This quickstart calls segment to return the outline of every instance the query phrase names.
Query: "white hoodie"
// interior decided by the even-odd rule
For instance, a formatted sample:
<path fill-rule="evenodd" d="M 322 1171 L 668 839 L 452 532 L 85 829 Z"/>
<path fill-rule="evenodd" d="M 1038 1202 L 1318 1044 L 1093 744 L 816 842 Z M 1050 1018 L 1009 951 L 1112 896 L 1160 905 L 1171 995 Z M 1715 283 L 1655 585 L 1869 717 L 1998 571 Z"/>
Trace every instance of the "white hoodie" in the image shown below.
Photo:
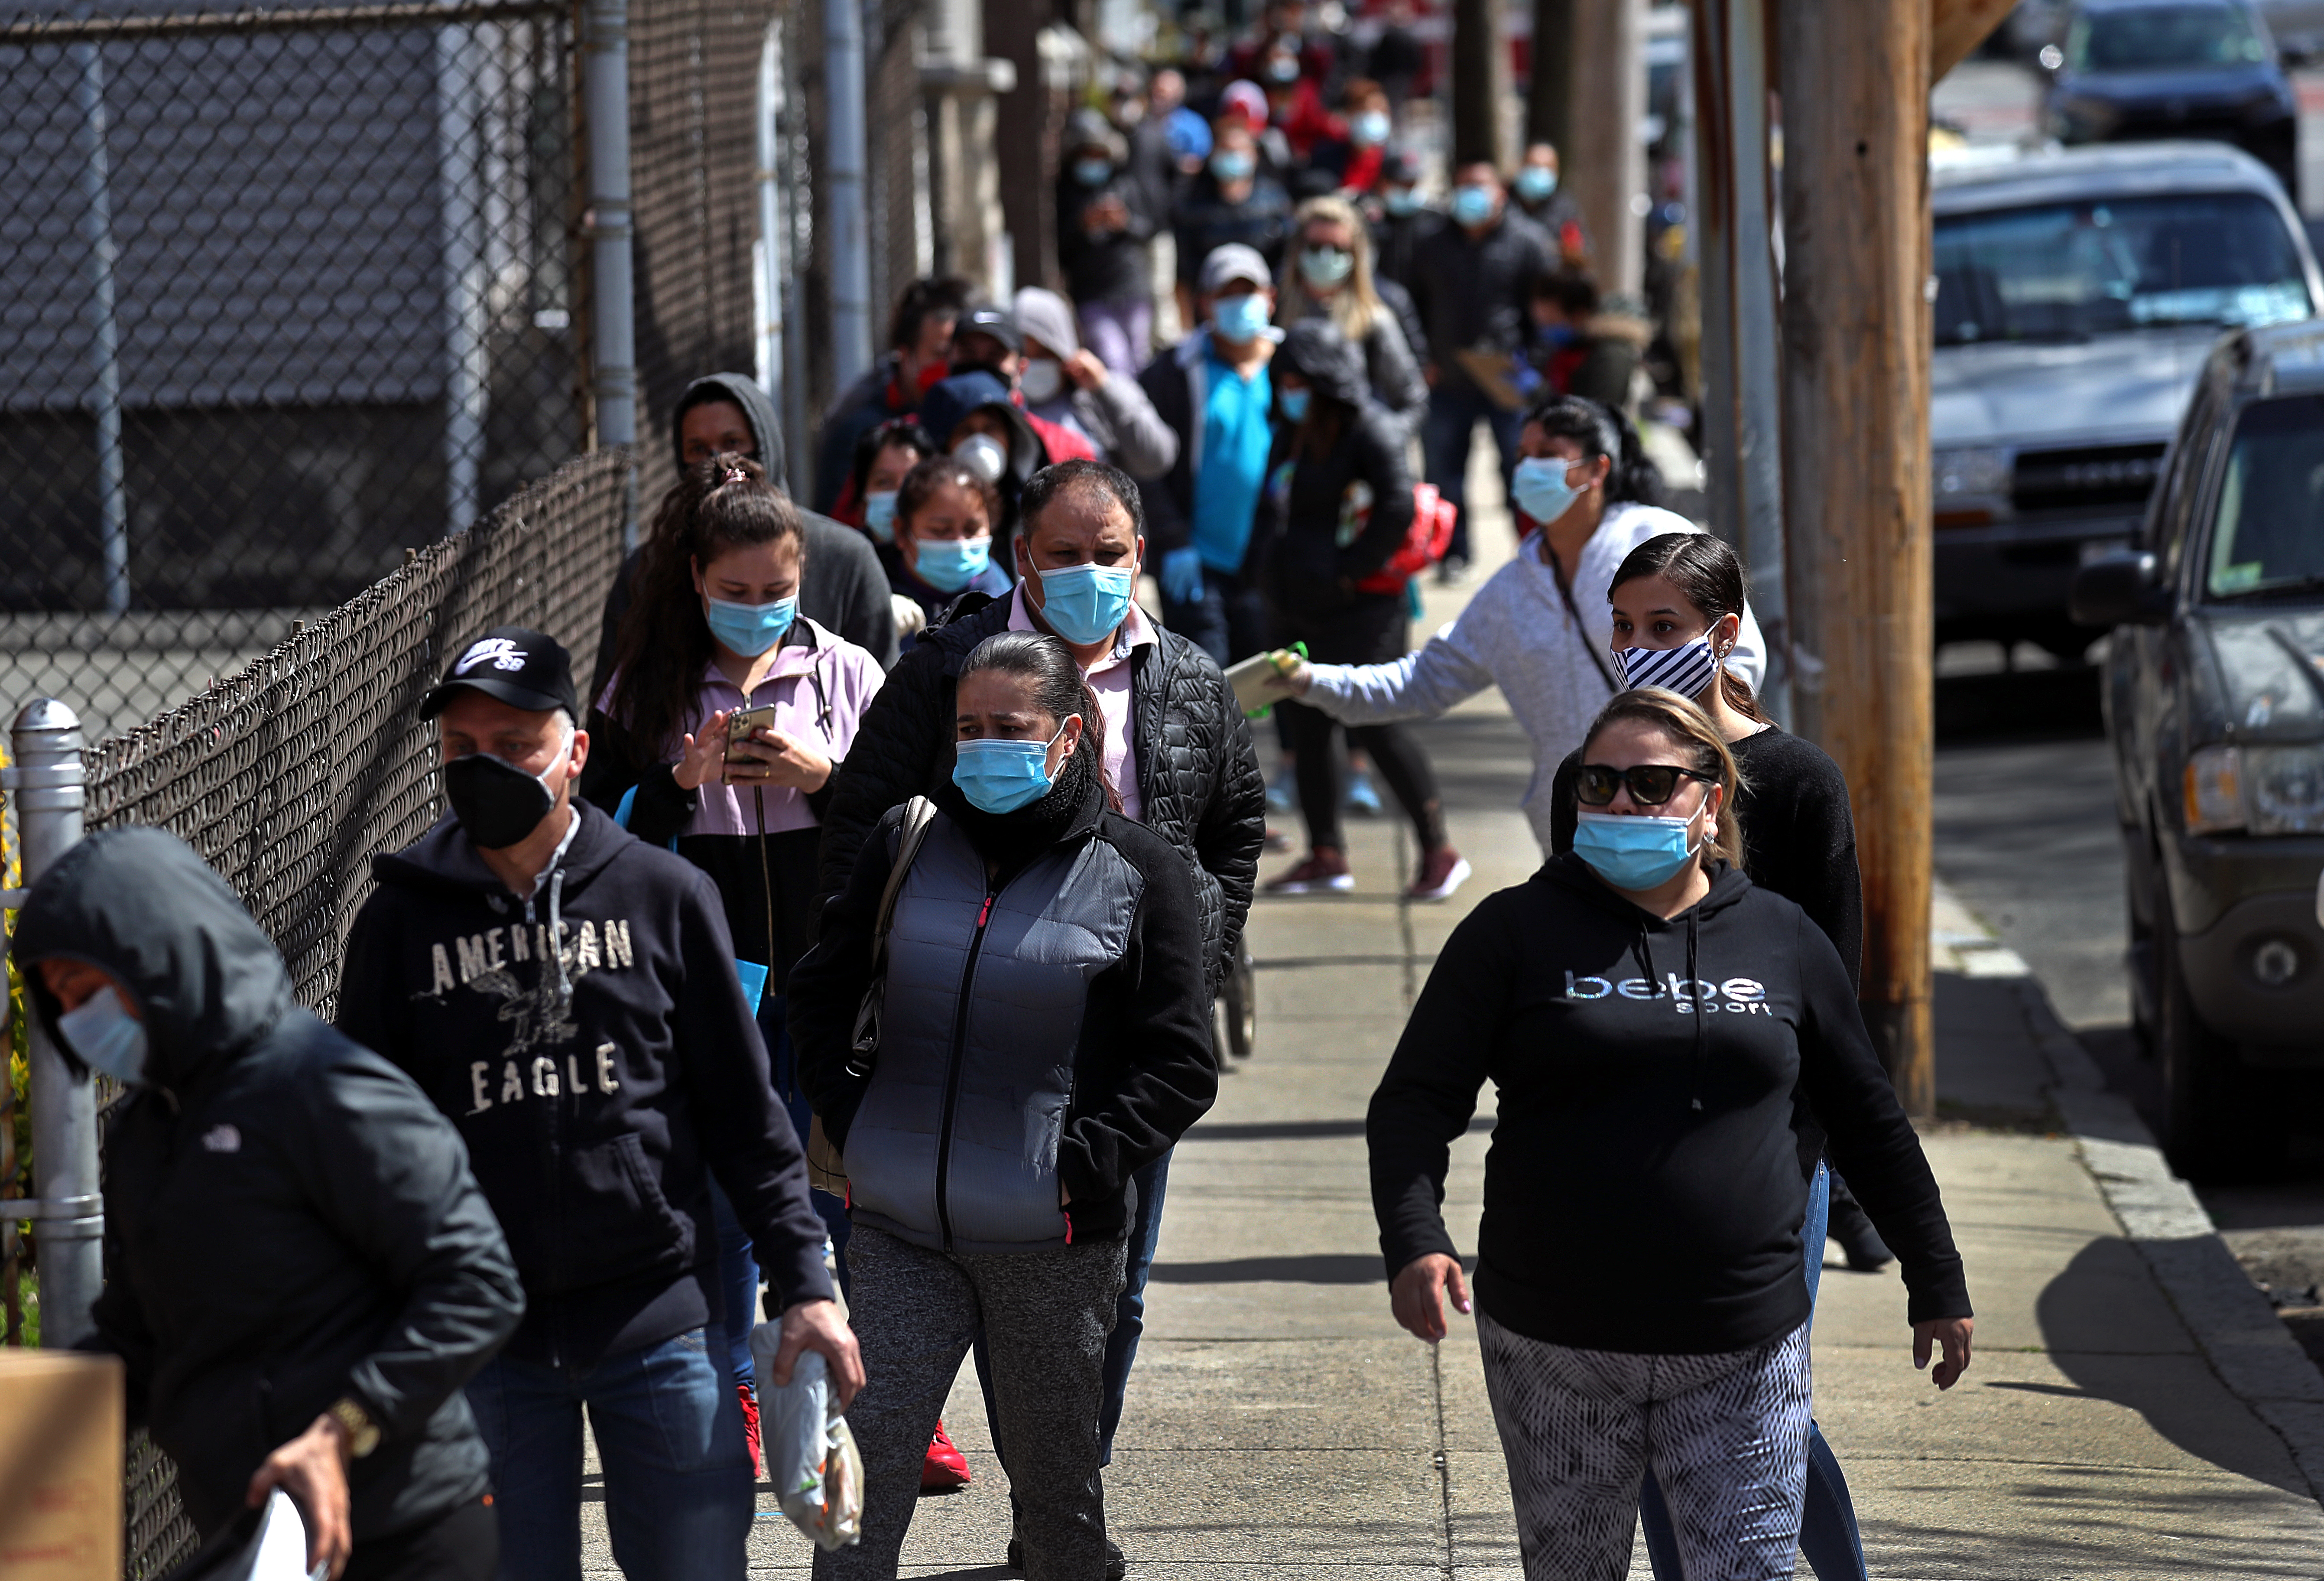
<path fill-rule="evenodd" d="M 1702 530 L 1695 522 L 1660 507 L 1631 504 L 1610 507 L 1580 555 L 1572 593 L 1582 624 L 1577 629 L 1535 538 L 1479 589 L 1460 616 L 1435 633 L 1420 650 L 1390 662 L 1360 666 L 1314 664 L 1307 702 L 1343 723 L 1360 725 L 1434 717 L 1487 687 L 1498 684 L 1533 744 L 1534 771 L 1523 805 L 1544 852 L 1551 851 L 1550 784 L 1559 763 L 1582 743 L 1589 723 L 1613 694 L 1609 596 L 1612 575 L 1633 549 L 1656 535 Z M 1725 664 L 1757 690 L 1765 669 L 1764 638 L 1747 605 L 1738 640 Z"/>

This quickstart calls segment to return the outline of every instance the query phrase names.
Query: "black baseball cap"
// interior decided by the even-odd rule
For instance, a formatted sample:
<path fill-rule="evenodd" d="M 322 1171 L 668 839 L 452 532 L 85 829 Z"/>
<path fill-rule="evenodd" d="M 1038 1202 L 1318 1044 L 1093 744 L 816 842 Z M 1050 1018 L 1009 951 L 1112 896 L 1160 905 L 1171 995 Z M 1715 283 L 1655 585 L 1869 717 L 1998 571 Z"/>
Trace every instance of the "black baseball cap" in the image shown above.
<path fill-rule="evenodd" d="M 1013 313 L 1007 308 L 987 302 L 975 304 L 955 322 L 954 337 L 971 333 L 984 334 L 1001 343 L 1010 352 L 1022 352 L 1022 332 Z"/>
<path fill-rule="evenodd" d="M 567 650 L 552 637 L 521 626 L 503 625 L 493 628 L 462 647 L 439 682 L 423 698 L 420 719 L 431 719 L 441 713 L 460 689 L 475 690 L 526 711 L 546 712 L 562 708 L 578 724 L 582 717 Z"/>

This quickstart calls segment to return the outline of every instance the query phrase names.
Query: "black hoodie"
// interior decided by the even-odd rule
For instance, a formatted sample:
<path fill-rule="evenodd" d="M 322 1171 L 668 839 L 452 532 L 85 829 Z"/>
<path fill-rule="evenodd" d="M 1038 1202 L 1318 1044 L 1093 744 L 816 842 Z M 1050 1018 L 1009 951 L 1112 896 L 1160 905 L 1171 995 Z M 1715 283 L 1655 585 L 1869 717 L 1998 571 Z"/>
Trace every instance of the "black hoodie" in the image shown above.
<path fill-rule="evenodd" d="M 523 1300 L 506 1244 L 452 1128 L 404 1075 L 296 1005 L 279 955 L 225 883 L 182 843 L 158 828 L 129 827 L 97 834 L 68 851 L 34 887 L 14 940 L 33 1003 L 53 1038 L 60 1007 L 30 965 L 56 957 L 98 966 L 125 987 L 146 1029 L 150 1080 L 115 1112 L 104 1142 L 107 1285 L 94 1308 L 94 1348 L 123 1356 L 132 1412 L 178 1464 L 185 1508 L 206 1536 L 234 1521 L 259 1463 L 341 1398 L 353 1397 L 383 1429 L 379 1447 L 349 1469 L 356 1545 L 429 1521 L 486 1490 L 490 1465 L 461 1387 L 516 1327 Z"/>
<path fill-rule="evenodd" d="M 1667 921 L 1635 907 L 1571 855 L 1553 858 L 1525 884 L 1489 895 L 1454 931 L 1434 966 L 1369 1111 L 1373 1197 L 1390 1276 L 1424 1253 L 1457 1254 L 1440 1212 L 1450 1142 L 1465 1132 L 1485 1079 L 1498 1089 L 1499 1116 L 1488 1158 L 1475 1291 L 1480 1308 L 1513 1332 L 1561 1345 L 1640 1354 L 1701 1354 L 1750 1349 L 1797 1328 L 1810 1315 L 1799 1231 L 1807 1203 L 1793 1095 L 1801 1088 L 1829 1133 L 1830 1154 L 1903 1264 L 1911 1321 L 1969 1316 L 1966 1287 L 1934 1179 L 1869 1042 L 1847 975 L 1827 937 L 1794 904 L 1721 864 L 1703 901 Z"/>
<path fill-rule="evenodd" d="M 737 981 L 722 901 L 708 876 L 679 856 L 633 839 L 595 806 L 575 802 L 580 823 L 567 851 L 527 903 L 512 897 L 448 817 L 407 850 L 374 859 L 378 887 L 357 915 L 348 943 L 337 1010 L 340 1028 L 403 1067 L 459 1128 L 523 1277 L 530 1309 L 511 1354 L 579 1367 L 703 1325 L 719 1313 L 709 1185 L 714 1172 L 748 1232 L 778 1307 L 833 1294 L 821 1253 L 825 1230 L 809 1202 L 802 1149 L 771 1086 L 766 1049 Z M 552 953 L 546 941 L 560 924 L 566 948 Z"/>
<path fill-rule="evenodd" d="M 885 669 L 895 662 L 898 641 L 887 576 L 867 535 L 804 508 L 798 506 L 804 526 L 805 569 L 800 590 L 800 613 L 872 653 Z M 742 410 L 756 439 L 756 457 L 770 482 L 788 492 L 785 448 L 772 403 L 753 379 L 739 374 L 713 374 L 690 383 L 672 411 L 672 448 L 679 471 L 685 467 L 679 426 L 689 405 L 715 400 L 731 402 Z M 634 599 L 636 573 L 643 553 L 641 547 L 627 555 L 607 596 L 587 702 L 594 704 L 612 676 L 620 624 Z"/>

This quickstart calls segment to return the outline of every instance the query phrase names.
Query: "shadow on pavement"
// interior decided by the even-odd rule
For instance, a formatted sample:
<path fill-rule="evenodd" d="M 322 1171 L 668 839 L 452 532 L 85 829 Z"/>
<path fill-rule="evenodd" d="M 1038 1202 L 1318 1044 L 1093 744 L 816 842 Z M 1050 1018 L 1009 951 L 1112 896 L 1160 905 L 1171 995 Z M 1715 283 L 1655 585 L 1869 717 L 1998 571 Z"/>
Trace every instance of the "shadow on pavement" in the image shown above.
<path fill-rule="evenodd" d="M 1377 1255 L 1348 1254 L 1314 1254 L 1238 1259 L 1203 1262 L 1155 1262 L 1148 1278 L 1157 1282 L 1203 1284 L 1269 1282 L 1342 1285 L 1386 1283 L 1383 1261 Z"/>
<path fill-rule="evenodd" d="M 1941 743 L 2030 736 L 2050 739 L 2103 735 L 2097 666 L 2085 666 L 1949 676 L 1935 682 L 1935 735 Z"/>

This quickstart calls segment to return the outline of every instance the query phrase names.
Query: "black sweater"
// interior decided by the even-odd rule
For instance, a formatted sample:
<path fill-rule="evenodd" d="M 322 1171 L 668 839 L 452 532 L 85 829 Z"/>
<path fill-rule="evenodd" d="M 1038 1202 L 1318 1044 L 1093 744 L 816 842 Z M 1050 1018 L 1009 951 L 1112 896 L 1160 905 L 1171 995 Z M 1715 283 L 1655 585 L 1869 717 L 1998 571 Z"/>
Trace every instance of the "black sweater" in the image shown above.
<path fill-rule="evenodd" d="M 485 867 L 456 822 L 447 818 L 406 851 L 374 858 L 375 889 L 357 915 L 347 944 L 337 1005 L 340 1029 L 403 1068 L 456 1126 L 523 1279 L 529 1308 L 510 1354 L 578 1366 L 699 1327 L 719 1312 L 709 1184 L 714 1175 L 732 1201 L 779 1306 L 833 1294 L 821 1255 L 824 1229 L 809 1201 L 803 1150 L 771 1086 L 765 1047 L 738 984 L 723 907 L 708 876 L 678 857 L 633 838 L 587 802 L 559 871 L 526 906 Z M 549 950 L 552 905 L 565 948 Z"/>
<path fill-rule="evenodd" d="M 1703 1354 L 1752 1348 L 1797 1328 L 1810 1315 L 1799 1233 L 1808 1190 L 1799 1162 L 1793 1092 L 1803 1087 L 1829 1131 L 1831 1153 L 1904 1268 L 1912 1321 L 1969 1316 L 1967 1290 L 1934 1179 L 1873 1050 L 1837 954 L 1798 907 L 1721 864 L 1704 901 L 1667 921 L 1639 910 L 1570 855 L 1553 858 L 1525 884 L 1490 895 L 1456 929 L 1439 957 L 1369 1110 L 1373 1198 L 1390 1276 L 1422 1254 L 1458 1254 L 1440 1213 L 1450 1142 L 1466 1131 L 1485 1079 L 1499 1091 L 1499 1121 L 1488 1157 L 1476 1286 L 1480 1308 L 1514 1332 L 1563 1345 L 1642 1354 Z"/>
<path fill-rule="evenodd" d="M 1754 883 L 1796 903 L 1834 944 L 1853 987 L 1860 983 L 1862 894 L 1848 787 L 1838 765 L 1816 744 L 1773 726 L 1729 745 L 1744 781 L 1737 803 L 1745 838 L 1745 868 Z M 1552 787 L 1552 841 L 1556 855 L 1572 850 L 1577 823 L 1576 786 L 1583 753 L 1578 747 L 1559 764 Z"/>

